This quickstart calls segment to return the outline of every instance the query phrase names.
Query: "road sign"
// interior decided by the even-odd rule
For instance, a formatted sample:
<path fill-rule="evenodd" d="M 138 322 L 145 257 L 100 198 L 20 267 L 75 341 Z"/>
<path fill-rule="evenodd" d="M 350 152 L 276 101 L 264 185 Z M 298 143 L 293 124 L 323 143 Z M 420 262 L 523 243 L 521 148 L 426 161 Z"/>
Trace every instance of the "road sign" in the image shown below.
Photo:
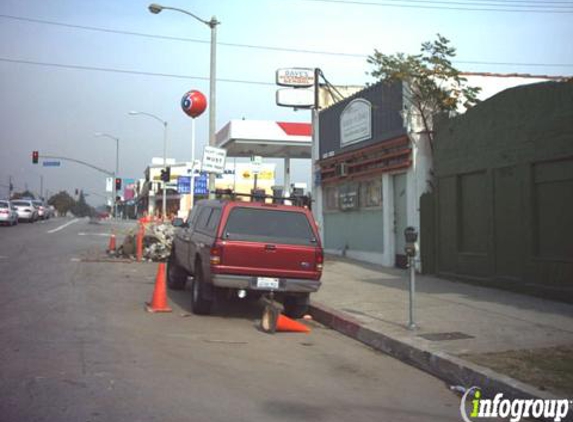
<path fill-rule="evenodd" d="M 43 167 L 60 167 L 61 163 L 60 161 L 43 161 Z"/>
<path fill-rule="evenodd" d="M 111 177 L 107 177 L 106 180 L 106 189 L 105 191 L 110 193 L 113 192 L 113 183 L 114 179 Z"/>
<path fill-rule="evenodd" d="M 258 175 L 260 172 L 261 167 L 262 163 L 262 156 L 252 156 L 251 159 L 251 170 L 254 175 Z"/>
<path fill-rule="evenodd" d="M 201 173 L 201 175 L 195 177 L 194 182 L 194 194 L 197 195 L 207 195 L 208 193 L 208 175 L 205 173 Z"/>
<path fill-rule="evenodd" d="M 223 174 L 225 165 L 226 153 L 225 149 L 209 146 L 205 146 L 203 155 L 202 170 L 204 172 L 210 173 Z"/>
<path fill-rule="evenodd" d="M 189 194 L 191 190 L 191 177 L 189 176 L 179 176 L 177 179 L 177 191 L 181 194 Z"/>

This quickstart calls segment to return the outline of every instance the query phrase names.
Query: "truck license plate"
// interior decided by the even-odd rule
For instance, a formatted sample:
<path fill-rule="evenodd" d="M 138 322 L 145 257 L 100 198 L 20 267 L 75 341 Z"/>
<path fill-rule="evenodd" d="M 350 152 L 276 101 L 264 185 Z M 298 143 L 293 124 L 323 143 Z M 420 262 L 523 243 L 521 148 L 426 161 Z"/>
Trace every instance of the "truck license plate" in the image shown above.
<path fill-rule="evenodd" d="M 279 287 L 279 280 L 278 278 L 258 277 L 257 280 L 257 288 L 266 289 L 278 289 Z"/>

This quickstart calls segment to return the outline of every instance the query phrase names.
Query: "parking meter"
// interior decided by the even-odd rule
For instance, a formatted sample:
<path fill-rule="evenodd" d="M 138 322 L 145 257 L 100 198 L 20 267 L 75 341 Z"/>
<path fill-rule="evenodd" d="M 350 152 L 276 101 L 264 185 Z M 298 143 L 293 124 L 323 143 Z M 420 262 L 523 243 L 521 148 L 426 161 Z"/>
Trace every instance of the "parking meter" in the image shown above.
<path fill-rule="evenodd" d="M 418 233 L 414 227 L 408 226 L 404 231 L 406 245 L 405 248 L 405 252 L 408 257 L 412 257 L 416 256 L 416 243 L 418 239 Z"/>
<path fill-rule="evenodd" d="M 408 328 L 414 331 L 417 327 L 414 320 L 414 309 L 415 287 L 415 266 L 414 262 L 416 254 L 416 243 L 418 239 L 418 233 L 414 227 L 408 226 L 404 231 L 406 245 L 405 246 L 405 252 L 408 258 L 408 265 L 410 269 L 409 286 L 409 319 Z"/>

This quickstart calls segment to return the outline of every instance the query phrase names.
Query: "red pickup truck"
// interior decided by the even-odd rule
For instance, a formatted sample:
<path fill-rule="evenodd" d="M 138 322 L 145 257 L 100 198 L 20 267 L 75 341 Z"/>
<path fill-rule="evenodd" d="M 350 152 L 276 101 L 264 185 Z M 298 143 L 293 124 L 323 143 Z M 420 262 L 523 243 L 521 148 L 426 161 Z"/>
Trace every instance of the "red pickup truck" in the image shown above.
<path fill-rule="evenodd" d="M 228 291 L 236 292 L 239 296 L 252 295 L 256 297 L 272 292 L 278 300 L 282 301 L 286 315 L 295 318 L 302 317 L 308 310 L 309 294 L 320 289 L 323 264 L 323 252 L 317 227 L 310 211 L 304 207 L 228 200 L 206 200 L 197 202 L 185 223 L 181 224 L 174 238 L 172 250 L 168 263 L 168 287 L 172 289 L 184 289 L 188 277 L 192 275 L 192 311 L 197 314 L 209 314 L 217 293 Z"/>

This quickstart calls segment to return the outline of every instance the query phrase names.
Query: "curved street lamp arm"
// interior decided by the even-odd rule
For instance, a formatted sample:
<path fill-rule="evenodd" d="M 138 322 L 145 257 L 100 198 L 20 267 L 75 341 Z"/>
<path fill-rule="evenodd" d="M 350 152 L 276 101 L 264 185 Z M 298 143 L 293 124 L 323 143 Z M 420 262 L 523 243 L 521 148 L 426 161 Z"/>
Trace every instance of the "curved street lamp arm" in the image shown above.
<path fill-rule="evenodd" d="M 172 10 L 180 12 L 188 15 L 205 24 L 210 27 L 213 27 L 221 23 L 214 18 L 214 17 L 209 21 L 204 20 L 192 13 L 183 9 L 167 6 L 161 6 L 162 9 L 167 10 Z"/>
<path fill-rule="evenodd" d="M 89 163 L 85 162 L 84 161 L 72 158 L 60 156 L 44 155 L 40 155 L 41 158 L 59 159 L 62 160 L 71 161 L 76 163 L 81 164 L 96 170 L 105 174 L 109 176 L 115 176 L 115 173 L 106 170 L 98 167 Z"/>
<path fill-rule="evenodd" d="M 133 115 L 144 115 L 152 118 L 158 121 L 164 125 L 165 126 L 167 126 L 167 121 L 162 120 L 162 119 L 155 115 L 150 113 L 139 111 L 133 111 L 128 114 Z"/>

